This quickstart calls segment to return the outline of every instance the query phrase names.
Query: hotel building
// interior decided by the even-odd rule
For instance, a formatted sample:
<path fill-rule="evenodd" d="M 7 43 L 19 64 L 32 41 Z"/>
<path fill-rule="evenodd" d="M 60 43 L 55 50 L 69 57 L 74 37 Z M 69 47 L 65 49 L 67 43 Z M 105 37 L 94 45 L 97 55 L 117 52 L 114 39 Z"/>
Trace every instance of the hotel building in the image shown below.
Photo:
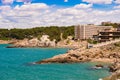
<path fill-rule="evenodd" d="M 103 30 L 112 28 L 112 26 L 103 26 L 89 25 L 78 25 L 74 27 L 75 29 L 74 28 L 75 32 L 75 39 L 80 40 L 88 39 L 92 39 L 94 34 L 95 35 L 96 35 L 100 32 L 98 31 L 103 31 Z"/>
<path fill-rule="evenodd" d="M 117 38 L 120 38 L 120 29 L 119 28 L 115 29 L 115 28 L 112 30 L 103 31 L 99 32 L 98 37 L 99 40 L 97 41 L 102 42 L 113 40 Z"/>

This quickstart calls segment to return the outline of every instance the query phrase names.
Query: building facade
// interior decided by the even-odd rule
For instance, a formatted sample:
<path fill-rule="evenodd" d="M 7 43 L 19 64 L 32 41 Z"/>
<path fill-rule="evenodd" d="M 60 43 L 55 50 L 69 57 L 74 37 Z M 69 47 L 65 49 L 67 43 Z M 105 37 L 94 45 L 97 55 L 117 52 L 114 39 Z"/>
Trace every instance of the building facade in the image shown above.
<path fill-rule="evenodd" d="M 103 26 L 89 25 L 79 25 L 75 26 L 75 30 L 74 28 L 75 32 L 74 30 L 75 34 L 75 39 L 80 40 L 88 39 L 92 39 L 93 37 L 93 35 L 97 35 L 99 31 L 103 31 L 103 30 L 112 28 L 112 26 Z"/>
<path fill-rule="evenodd" d="M 113 40 L 117 38 L 120 38 L 120 31 L 102 31 L 104 32 L 99 32 L 98 38 L 99 40 L 99 42 L 103 42 Z"/>

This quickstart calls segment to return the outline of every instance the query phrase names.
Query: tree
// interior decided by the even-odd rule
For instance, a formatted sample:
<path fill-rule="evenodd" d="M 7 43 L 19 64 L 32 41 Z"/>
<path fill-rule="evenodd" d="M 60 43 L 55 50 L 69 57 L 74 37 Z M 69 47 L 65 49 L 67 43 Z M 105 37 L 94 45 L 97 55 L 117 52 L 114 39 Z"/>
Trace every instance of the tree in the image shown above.
<path fill-rule="evenodd" d="M 51 40 L 56 39 L 57 42 L 60 41 L 60 34 L 63 33 L 63 38 L 66 39 L 68 35 L 69 36 L 74 36 L 74 26 L 70 26 L 64 27 L 66 26 L 61 27 L 55 26 L 52 26 L 48 27 L 40 27 L 25 29 L 15 29 L 17 28 L 9 30 L 7 29 L 0 29 L 0 39 L 22 39 L 26 38 L 30 39 L 34 37 L 39 37 L 43 35 L 44 34 L 49 35 Z"/>

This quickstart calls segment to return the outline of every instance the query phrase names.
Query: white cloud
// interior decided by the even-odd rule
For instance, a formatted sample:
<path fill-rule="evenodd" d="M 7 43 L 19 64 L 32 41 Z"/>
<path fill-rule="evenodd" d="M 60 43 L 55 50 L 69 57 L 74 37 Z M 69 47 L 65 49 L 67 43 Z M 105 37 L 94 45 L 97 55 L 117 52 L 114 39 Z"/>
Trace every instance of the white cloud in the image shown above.
<path fill-rule="evenodd" d="M 90 4 L 78 4 L 73 7 L 75 8 L 90 8 L 94 5 Z"/>
<path fill-rule="evenodd" d="M 106 21 L 119 22 L 120 16 L 119 17 L 120 11 L 119 7 L 118 9 L 116 9 L 107 11 L 97 10 L 92 8 L 92 4 L 78 4 L 72 7 L 66 8 L 58 8 L 57 10 L 55 6 L 49 6 L 43 3 L 36 4 L 34 3 L 35 4 L 30 4 L 19 6 L 13 7 L 15 8 L 10 8 L 10 6 L 1 6 L 0 9 L 1 10 L 0 15 L 0 28 L 14 28 L 12 27 L 21 28 L 29 28 L 39 26 L 46 26 L 55 25 L 59 26 L 68 25 L 87 24 L 92 23 L 99 24 L 103 21 Z"/>
<path fill-rule="evenodd" d="M 50 7 L 43 3 L 35 3 L 33 4 L 27 4 L 20 6 L 17 5 L 15 8 L 15 9 L 20 10 L 29 10 L 27 11 L 31 10 L 42 9 L 46 9 Z"/>
<path fill-rule="evenodd" d="M 30 2 L 33 0 L 16 0 L 16 2 L 24 2 L 24 4 L 32 3 Z"/>
<path fill-rule="evenodd" d="M 64 0 L 64 2 L 68 2 L 68 0 Z"/>
<path fill-rule="evenodd" d="M 83 2 L 86 2 L 96 4 L 111 4 L 113 0 L 83 0 Z"/>
<path fill-rule="evenodd" d="M 3 4 L 12 4 L 14 0 L 1 0 Z"/>
<path fill-rule="evenodd" d="M 120 0 L 115 0 L 115 3 L 120 4 Z"/>
<path fill-rule="evenodd" d="M 31 0 L 15 0 L 18 2 L 31 2 Z"/>
<path fill-rule="evenodd" d="M 12 9 L 11 8 L 11 7 L 7 5 L 3 5 L 5 6 L 0 6 L 0 10 L 4 11 L 3 10 L 5 11 L 8 10 Z"/>
<path fill-rule="evenodd" d="M 120 9 L 120 5 L 116 6 L 113 7 L 116 9 Z"/>

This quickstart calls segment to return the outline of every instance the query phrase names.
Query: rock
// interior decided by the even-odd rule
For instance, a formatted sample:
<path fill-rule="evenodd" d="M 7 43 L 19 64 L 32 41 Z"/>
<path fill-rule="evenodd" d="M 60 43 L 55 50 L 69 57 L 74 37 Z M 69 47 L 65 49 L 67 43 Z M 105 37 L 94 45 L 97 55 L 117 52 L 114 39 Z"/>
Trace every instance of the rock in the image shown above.
<path fill-rule="evenodd" d="M 37 64 L 48 63 L 70 63 L 85 62 L 90 61 L 95 62 L 99 62 L 97 61 L 103 62 L 107 62 L 108 64 L 108 62 L 112 64 L 113 65 L 109 66 L 110 71 L 114 73 L 106 79 L 104 80 L 116 80 L 120 78 L 120 47 L 115 46 L 112 44 L 110 45 L 109 45 L 97 48 L 83 49 L 79 49 L 71 50 L 69 51 L 65 54 L 58 55 L 51 58 L 36 62 Z M 94 66 L 97 68 L 103 68 L 103 65 L 99 64 L 99 65 Z M 116 73 L 117 71 L 117 75 Z"/>
<path fill-rule="evenodd" d="M 0 44 L 9 44 L 11 42 L 8 40 L 0 40 Z"/>
<path fill-rule="evenodd" d="M 119 80 L 120 78 L 120 70 L 115 72 L 110 76 L 105 78 L 102 80 Z"/>
<path fill-rule="evenodd" d="M 91 68 L 94 69 L 102 69 L 104 66 L 100 64 L 98 64 L 93 67 Z"/>
<path fill-rule="evenodd" d="M 20 47 L 20 48 L 25 47 L 55 47 L 56 43 L 55 44 L 55 40 L 51 41 L 49 40 L 47 35 L 43 35 L 40 40 L 38 38 L 34 38 L 29 40 L 30 39 L 25 39 L 12 42 L 10 42 L 14 44 L 12 46 L 8 46 L 7 48 L 11 48 Z"/>
<path fill-rule="evenodd" d="M 94 66 L 99 67 L 103 68 L 104 66 L 100 64 Z"/>

